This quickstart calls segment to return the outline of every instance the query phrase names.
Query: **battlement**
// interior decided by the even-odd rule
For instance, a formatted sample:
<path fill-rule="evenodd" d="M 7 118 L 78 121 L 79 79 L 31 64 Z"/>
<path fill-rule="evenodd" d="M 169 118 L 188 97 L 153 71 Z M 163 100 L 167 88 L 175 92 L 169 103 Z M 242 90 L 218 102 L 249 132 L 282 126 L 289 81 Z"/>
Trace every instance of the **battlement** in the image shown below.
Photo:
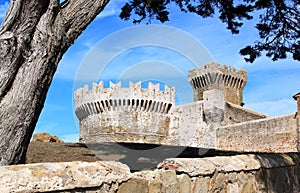
<path fill-rule="evenodd" d="M 243 69 L 236 71 L 235 67 L 229 67 L 226 65 L 221 65 L 217 63 L 213 62 L 206 65 L 201 66 L 197 69 L 193 69 L 189 71 L 189 80 L 194 90 L 194 101 L 203 100 L 203 92 L 207 90 L 216 89 L 223 90 L 225 94 L 225 100 L 233 103 L 239 105 L 243 102 L 242 99 L 242 92 L 247 82 L 247 72 Z"/>
<path fill-rule="evenodd" d="M 243 87 L 247 81 L 247 73 L 245 70 L 241 69 L 237 71 L 234 67 L 229 67 L 226 65 L 221 65 L 217 63 L 214 62 L 209 64 L 205 65 L 199 67 L 198 70 L 194 69 L 190 70 L 189 73 L 189 80 L 192 84 L 194 88 L 198 88 L 207 86 L 208 85 L 218 83 L 221 85 L 225 85 L 233 87 L 238 89 Z"/>
<path fill-rule="evenodd" d="M 99 84 L 93 83 L 92 89 L 90 91 L 88 85 L 86 85 L 82 88 L 75 91 L 75 112 L 80 121 L 91 114 L 95 114 L 104 113 L 110 111 L 122 111 L 153 112 L 167 114 L 175 103 L 175 88 L 171 88 L 166 85 L 164 86 L 164 90 L 160 90 L 160 84 L 154 84 L 150 82 L 148 84 L 148 88 L 142 88 L 141 82 L 134 83 L 129 81 L 129 87 L 122 87 L 121 81 L 115 84 L 110 82 L 108 89 L 104 87 L 104 83 L 102 80 Z"/>

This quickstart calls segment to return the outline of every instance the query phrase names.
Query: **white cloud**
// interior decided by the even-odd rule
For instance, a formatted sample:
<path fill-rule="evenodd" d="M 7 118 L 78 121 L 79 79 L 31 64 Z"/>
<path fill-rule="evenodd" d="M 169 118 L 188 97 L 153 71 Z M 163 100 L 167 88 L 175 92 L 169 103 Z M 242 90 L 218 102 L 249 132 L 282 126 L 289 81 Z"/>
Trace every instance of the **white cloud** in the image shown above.
<path fill-rule="evenodd" d="M 126 1 L 122 0 L 117 0 L 119 1 L 110 1 L 106 7 L 104 9 L 97 17 L 97 19 L 101 19 L 109 16 L 118 15 L 120 14 L 121 8 L 125 3 L 124 2 Z"/>
<path fill-rule="evenodd" d="M 280 101 L 284 99 L 291 100 L 293 95 L 299 92 L 299 88 L 300 82 L 299 78 L 300 69 L 295 68 L 283 70 L 273 70 L 272 68 L 268 70 L 260 70 L 253 72 L 248 70 L 248 82 L 245 88 L 244 93 L 244 102 L 247 104 L 258 104 L 265 101 Z M 261 109 L 264 110 L 272 110 L 270 109 Z"/>
<path fill-rule="evenodd" d="M 161 51 L 164 49 L 175 53 L 181 57 L 185 57 L 189 62 L 178 64 L 176 67 L 180 66 L 180 69 L 187 74 L 188 70 L 195 67 L 199 64 L 205 64 L 214 60 L 212 57 L 204 46 L 196 39 L 189 34 L 173 27 L 158 25 L 153 25 L 149 26 L 137 26 L 124 29 L 111 34 L 102 40 L 87 54 L 80 67 L 75 81 L 79 80 L 97 80 L 97 77 L 101 74 L 102 70 L 107 70 L 109 67 L 108 63 L 114 62 L 118 65 L 111 71 L 115 74 L 116 71 L 120 71 L 121 68 L 126 69 L 132 65 L 146 61 L 153 60 L 167 62 L 171 61 L 170 64 L 174 65 L 174 61 L 178 63 L 179 61 L 174 58 L 174 55 Z M 119 58 L 124 59 L 116 63 L 115 61 Z M 138 50 L 138 52 L 132 52 L 132 50 Z"/>
<path fill-rule="evenodd" d="M 60 136 L 60 139 L 64 141 L 65 142 L 73 142 L 73 143 L 77 141 L 79 138 L 79 133 L 74 133 L 72 134 L 64 135 Z"/>
<path fill-rule="evenodd" d="M 80 64 L 84 57 L 87 51 L 86 49 L 82 49 L 75 52 L 69 52 L 69 53 L 64 55 L 59 64 L 57 70 L 55 74 L 55 78 L 58 78 L 64 80 L 74 80 L 75 77 Z"/>
<path fill-rule="evenodd" d="M 300 67 L 299 62 L 294 60 L 290 57 L 287 57 L 287 59 L 283 59 L 276 61 L 272 61 L 271 58 L 265 57 L 267 56 L 262 56 L 259 58 L 253 63 L 249 63 L 245 62 L 245 61 L 241 55 L 240 57 L 233 66 L 234 66 L 239 69 L 240 68 L 246 69 L 248 72 L 249 73 L 259 72 L 266 71 L 277 71 L 279 72 L 285 70 L 289 70 L 291 69 L 300 71 Z"/>
<path fill-rule="evenodd" d="M 45 108 L 47 108 L 47 110 L 55 111 L 59 111 L 67 109 L 66 108 L 66 106 L 55 104 L 48 104 L 46 103 L 44 107 Z"/>
<path fill-rule="evenodd" d="M 257 103 L 250 104 L 246 104 L 247 109 L 248 108 L 256 111 L 267 115 L 270 116 L 274 116 L 281 115 L 290 114 L 297 111 L 296 108 L 296 102 L 292 99 L 280 99 L 282 100 L 274 101 L 265 101 Z"/>
<path fill-rule="evenodd" d="M 0 5 L 0 19 L 3 19 L 5 17 L 7 10 L 9 6 L 9 2 L 7 0 L 5 3 Z"/>
<path fill-rule="evenodd" d="M 240 60 L 233 65 L 238 69 L 241 68 L 245 69 L 248 73 L 248 82 L 245 88 L 244 93 L 244 101 L 247 107 L 270 116 L 275 116 L 279 115 L 290 114 L 296 111 L 296 104 L 294 100 L 293 102 L 292 96 L 298 92 L 299 92 L 299 86 L 300 82 L 299 78 L 300 69 L 299 62 L 295 61 L 290 58 L 285 59 L 274 62 L 269 58 L 263 56 L 253 63 L 247 63 L 243 61 L 242 57 L 240 57 Z"/>
<path fill-rule="evenodd" d="M 36 127 L 34 133 L 40 133 L 45 132 L 49 133 L 53 135 L 52 133 L 55 133 L 59 128 L 59 124 L 57 123 L 52 123 L 46 122 L 48 123 L 43 122 L 43 123 L 38 122 Z"/>

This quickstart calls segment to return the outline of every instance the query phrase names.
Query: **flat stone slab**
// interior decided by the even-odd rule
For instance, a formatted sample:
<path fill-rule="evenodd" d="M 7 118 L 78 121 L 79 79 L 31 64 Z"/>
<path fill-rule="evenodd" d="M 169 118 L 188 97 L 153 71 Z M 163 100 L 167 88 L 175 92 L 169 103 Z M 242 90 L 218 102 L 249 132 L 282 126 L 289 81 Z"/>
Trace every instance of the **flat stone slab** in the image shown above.
<path fill-rule="evenodd" d="M 99 161 L 97 162 L 71 162 L 49 163 L 44 163 L 21 165 L 16 165 L 0 167 L 0 188 L 1 192 L 40 192 L 64 190 L 69 190 L 90 187 L 99 187 L 104 184 L 120 183 L 128 180 L 132 175 L 128 166 L 119 162 L 109 161 Z"/>
<path fill-rule="evenodd" d="M 215 171 L 227 173 L 229 172 L 250 171 L 257 170 L 261 168 L 273 168 L 290 166 L 294 166 L 300 163 L 300 153 L 296 154 L 292 153 L 290 154 L 250 154 L 230 156 L 221 156 L 202 158 L 169 158 L 158 164 L 158 168 L 162 168 L 168 170 L 176 170 L 177 172 L 184 173 L 188 174 L 190 176 L 199 176 L 212 175 Z"/>

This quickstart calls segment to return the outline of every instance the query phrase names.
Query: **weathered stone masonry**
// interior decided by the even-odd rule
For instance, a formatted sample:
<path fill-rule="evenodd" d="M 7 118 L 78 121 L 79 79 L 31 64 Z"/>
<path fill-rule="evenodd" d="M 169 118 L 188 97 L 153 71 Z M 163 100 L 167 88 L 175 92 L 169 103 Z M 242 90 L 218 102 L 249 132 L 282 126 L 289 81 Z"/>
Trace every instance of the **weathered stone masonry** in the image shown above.
<path fill-rule="evenodd" d="M 141 82 L 135 84 L 130 82 L 129 88 L 122 88 L 121 83 L 113 84 L 111 82 L 109 88 L 104 88 L 102 81 L 100 84 L 93 84 L 92 90 L 88 90 L 88 86 L 76 91 L 75 96 L 76 103 L 75 108 L 75 112 L 80 121 L 81 132 L 80 135 L 84 142 L 118 142 L 126 140 L 129 142 L 166 143 L 165 141 L 168 134 L 170 119 L 169 113 L 175 102 L 175 89 L 165 86 L 164 91 L 160 91 L 158 84 L 154 86 L 150 81 L 147 89 L 141 87 Z"/>

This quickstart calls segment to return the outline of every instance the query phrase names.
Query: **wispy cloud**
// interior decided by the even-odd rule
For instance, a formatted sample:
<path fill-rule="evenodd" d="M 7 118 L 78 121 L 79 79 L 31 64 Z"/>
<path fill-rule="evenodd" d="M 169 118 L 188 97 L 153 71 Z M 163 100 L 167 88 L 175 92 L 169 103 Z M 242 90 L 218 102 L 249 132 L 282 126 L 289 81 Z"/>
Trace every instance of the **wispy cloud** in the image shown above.
<path fill-rule="evenodd" d="M 81 62 L 84 58 L 85 55 L 88 50 L 85 48 L 81 48 L 81 49 L 74 52 L 75 51 L 70 51 L 69 53 L 64 55 L 58 66 L 57 70 L 55 74 L 55 78 L 59 78 L 59 79 L 71 81 L 74 80 L 75 77 L 78 69 Z"/>
<path fill-rule="evenodd" d="M 44 108 L 47 108 L 47 110 L 55 111 L 59 111 L 64 110 L 67 108 L 65 106 L 56 104 L 45 104 Z"/>
<path fill-rule="evenodd" d="M 97 17 L 97 19 L 105 18 L 106 17 L 115 15 L 119 15 L 121 10 L 121 8 L 125 3 L 127 1 L 121 0 L 117 0 L 119 1 L 110 1 L 108 5 L 105 8 Z"/>
<path fill-rule="evenodd" d="M 75 133 L 71 134 L 63 135 L 59 138 L 65 142 L 73 142 L 73 143 L 77 141 L 79 138 L 79 133 Z"/>
<path fill-rule="evenodd" d="M 282 100 L 274 101 L 264 101 L 257 103 L 250 104 L 246 105 L 247 108 L 255 110 L 255 111 L 263 113 L 269 116 L 274 116 L 286 114 L 290 114 L 292 112 L 296 112 L 296 102 L 292 99 L 280 99 Z"/>
<path fill-rule="evenodd" d="M 48 123 L 45 122 L 41 124 L 38 123 L 34 132 L 35 133 L 40 133 L 45 132 L 49 133 L 53 135 L 55 135 L 56 132 L 59 128 L 59 124 L 57 123 Z"/>
<path fill-rule="evenodd" d="M 249 63 L 245 62 L 245 61 L 241 55 L 240 57 L 233 66 L 234 66 L 237 68 L 241 68 L 245 69 L 250 73 L 266 71 L 275 71 L 292 70 L 296 70 L 300 71 L 300 67 L 299 62 L 294 60 L 290 57 L 289 57 L 286 59 L 284 59 L 276 61 L 271 61 L 271 59 L 265 56 L 262 56 L 259 58 L 253 63 Z"/>
<path fill-rule="evenodd" d="M 187 33 L 172 27 L 157 25 L 152 25 L 150 26 L 138 26 L 124 29 L 110 35 L 105 38 L 90 51 L 86 56 L 79 69 L 80 76 L 76 76 L 78 80 L 96 81 L 103 70 L 116 74 L 116 71 L 122 73 L 132 66 L 132 65 L 153 60 L 168 63 L 178 68 L 187 75 L 188 70 L 196 67 L 200 64 L 206 64 L 214 60 L 212 57 L 203 45 L 196 39 Z M 166 75 L 169 73 L 161 71 Z M 184 61 L 179 58 L 185 58 L 185 61 Z"/>
<path fill-rule="evenodd" d="M 9 6 L 9 2 L 7 0 L 4 4 L 0 4 L 0 20 L 1 20 L 5 17 L 7 10 Z"/>

